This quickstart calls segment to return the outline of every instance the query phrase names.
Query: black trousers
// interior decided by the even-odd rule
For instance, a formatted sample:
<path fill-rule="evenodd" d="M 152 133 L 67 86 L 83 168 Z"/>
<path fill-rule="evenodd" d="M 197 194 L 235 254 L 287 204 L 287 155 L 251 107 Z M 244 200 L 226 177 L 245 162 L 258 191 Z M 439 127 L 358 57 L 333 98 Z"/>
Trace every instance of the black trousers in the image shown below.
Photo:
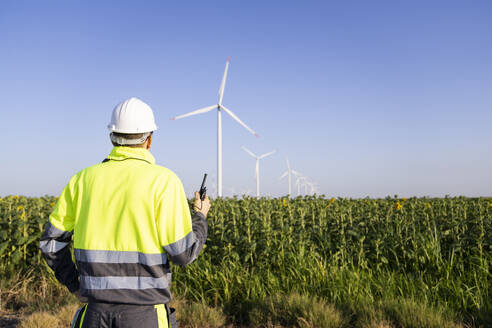
<path fill-rule="evenodd" d="M 90 303 L 79 309 L 75 316 L 71 327 L 76 328 L 169 328 L 178 328 L 174 308 L 169 308 L 167 304 L 153 305 L 139 305 L 119 304 L 97 303 Z"/>

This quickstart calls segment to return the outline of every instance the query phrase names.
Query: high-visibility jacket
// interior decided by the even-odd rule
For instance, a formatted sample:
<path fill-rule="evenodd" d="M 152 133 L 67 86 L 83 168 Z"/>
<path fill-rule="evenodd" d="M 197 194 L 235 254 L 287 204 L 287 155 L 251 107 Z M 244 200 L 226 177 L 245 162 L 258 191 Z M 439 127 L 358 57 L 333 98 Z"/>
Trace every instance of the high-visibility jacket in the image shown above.
<path fill-rule="evenodd" d="M 207 223 L 201 213 L 195 213 L 192 220 L 188 203 L 181 181 L 171 170 L 155 164 L 155 159 L 148 150 L 141 148 L 115 147 L 104 162 L 85 169 L 73 176 L 61 194 L 50 217 L 40 242 L 40 248 L 49 266 L 53 269 L 58 280 L 72 292 L 80 289 L 82 296 L 87 296 L 90 301 L 99 302 L 135 304 L 161 304 L 170 302 L 171 273 L 169 261 L 182 266 L 189 264 L 197 257 L 204 245 L 207 235 Z M 73 234 L 76 267 L 73 263 L 69 245 Z"/>

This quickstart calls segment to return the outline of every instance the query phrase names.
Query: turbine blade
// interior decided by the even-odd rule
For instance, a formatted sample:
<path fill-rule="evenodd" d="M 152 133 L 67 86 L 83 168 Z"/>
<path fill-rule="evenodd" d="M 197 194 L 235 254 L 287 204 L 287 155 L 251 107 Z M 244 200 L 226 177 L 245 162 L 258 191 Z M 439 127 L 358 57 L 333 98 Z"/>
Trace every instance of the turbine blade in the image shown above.
<path fill-rule="evenodd" d="M 291 172 L 298 178 L 296 179 L 302 178 L 303 178 L 303 177 L 302 173 L 300 173 L 294 170 L 291 170 Z"/>
<path fill-rule="evenodd" d="M 221 105 L 222 103 L 223 95 L 225 87 L 227 75 L 230 59 L 230 57 L 228 57 L 225 68 L 219 91 L 219 100 L 218 104 Z"/>
<path fill-rule="evenodd" d="M 218 107 L 216 106 L 218 105 L 214 105 L 210 106 L 200 109 L 194 111 L 181 115 L 171 118 L 171 120 L 175 120 L 198 114 L 200 114 L 208 112 Z"/>
<path fill-rule="evenodd" d="M 270 152 L 259 156 L 259 159 L 261 159 L 271 155 L 277 151 L 275 150 Z"/>
<path fill-rule="evenodd" d="M 286 157 L 287 167 L 289 171 L 290 169 L 290 164 L 288 158 Z"/>
<path fill-rule="evenodd" d="M 257 137 L 259 137 L 257 133 L 253 130 L 250 128 L 243 122 L 231 111 L 225 107 L 223 106 L 220 107 L 225 110 L 229 115 L 241 125 L 249 131 L 254 135 Z"/>
<path fill-rule="evenodd" d="M 255 158 L 257 158 L 257 156 L 245 147 L 243 146 L 242 145 L 242 149 L 248 153 L 250 155 Z"/>
<path fill-rule="evenodd" d="M 289 171 L 285 171 L 280 177 L 279 180 L 287 176 L 288 172 Z"/>

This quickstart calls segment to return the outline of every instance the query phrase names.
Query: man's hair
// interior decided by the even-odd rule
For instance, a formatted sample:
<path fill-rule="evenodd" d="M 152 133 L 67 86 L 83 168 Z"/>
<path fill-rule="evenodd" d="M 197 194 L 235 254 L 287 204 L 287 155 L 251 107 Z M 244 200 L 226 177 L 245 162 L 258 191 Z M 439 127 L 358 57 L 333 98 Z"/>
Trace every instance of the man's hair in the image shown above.
<path fill-rule="evenodd" d="M 124 133 L 112 132 L 110 135 L 111 141 L 114 147 L 115 146 L 119 146 L 132 147 L 137 148 L 142 146 L 152 134 L 152 132 L 143 133 L 129 134 Z M 136 143 L 135 142 L 139 139 L 143 140 L 142 142 Z"/>

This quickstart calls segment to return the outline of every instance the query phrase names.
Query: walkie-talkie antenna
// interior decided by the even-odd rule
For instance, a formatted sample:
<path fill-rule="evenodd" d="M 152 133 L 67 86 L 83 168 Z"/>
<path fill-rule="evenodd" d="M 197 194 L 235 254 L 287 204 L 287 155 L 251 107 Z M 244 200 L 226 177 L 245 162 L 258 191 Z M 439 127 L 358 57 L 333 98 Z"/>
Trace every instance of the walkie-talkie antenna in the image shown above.
<path fill-rule="evenodd" d="M 202 201 L 204 200 L 206 195 L 206 191 L 207 189 L 205 185 L 207 176 L 206 172 L 204 175 L 204 176 L 200 189 L 199 194 L 200 192 L 200 198 Z"/>

